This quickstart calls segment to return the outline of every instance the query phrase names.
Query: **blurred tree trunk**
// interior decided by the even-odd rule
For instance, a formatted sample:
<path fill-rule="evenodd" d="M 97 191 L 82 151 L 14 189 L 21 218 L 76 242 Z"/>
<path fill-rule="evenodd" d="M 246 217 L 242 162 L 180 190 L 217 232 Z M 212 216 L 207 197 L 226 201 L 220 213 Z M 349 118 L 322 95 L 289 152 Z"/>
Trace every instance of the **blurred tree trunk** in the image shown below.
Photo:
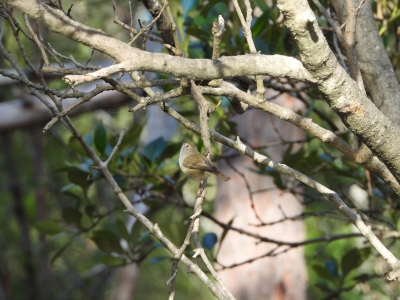
<path fill-rule="evenodd" d="M 112 294 L 113 294 L 111 299 L 120 300 L 132 300 L 134 296 L 138 278 L 139 278 L 140 274 L 140 270 L 137 265 L 131 264 L 124 267 L 118 268 L 118 272 L 119 280 L 118 284 L 113 290 Z"/>
<path fill-rule="evenodd" d="M 38 284 L 38 274 L 34 262 L 35 262 L 31 239 L 29 233 L 29 225 L 23 201 L 24 195 L 24 190 L 19 173 L 19 169 L 16 160 L 13 149 L 12 137 L 12 133 L 3 133 L 1 137 L 2 150 L 4 158 L 4 169 L 8 171 L 8 181 L 7 183 L 9 191 L 13 201 L 13 214 L 14 214 L 18 224 L 20 232 L 20 243 L 21 259 L 24 272 L 25 280 L 21 283 L 24 287 L 25 291 L 24 295 L 30 298 L 26 299 L 39 299 L 40 290 Z M 6 296 L 8 291 L 6 290 Z"/>
<path fill-rule="evenodd" d="M 306 300 L 306 271 L 303 247 L 298 247 L 275 257 L 266 257 L 232 268 L 223 270 L 219 272 L 224 283 L 237 299 L 287 299 Z M 233 181 L 219 184 L 216 206 L 216 217 L 223 222 L 227 222 L 234 217 L 232 225 L 279 241 L 301 241 L 306 239 L 302 221 L 286 221 L 271 226 L 257 227 L 250 225 L 260 223 L 251 206 L 249 192 L 242 177 L 224 162 L 220 162 L 219 169 L 231 177 Z M 287 216 L 299 215 L 302 211 L 302 206 L 299 199 L 289 193 L 273 188 L 275 186 L 271 177 L 261 176 L 249 170 L 255 166 L 250 158 L 242 156 L 237 156 L 229 161 L 239 172 L 243 173 L 249 183 L 251 191 L 270 189 L 270 190 L 253 194 L 255 210 L 263 222 L 276 221 Z M 267 116 L 261 111 L 251 110 L 235 118 L 238 125 L 238 135 L 256 147 L 281 140 L 273 127 L 275 127 L 283 139 L 288 141 L 301 139 L 304 135 L 299 129 L 274 117 Z M 218 262 L 226 266 L 239 263 L 265 254 L 277 245 L 261 242 L 252 238 L 230 230 L 222 244 L 217 258 Z M 300 103 L 288 95 L 280 96 L 278 103 L 296 111 L 302 107 Z M 275 160 L 279 161 L 284 150 L 284 146 L 267 149 L 268 154 Z M 224 154 L 229 155 L 234 151 Z"/>
<path fill-rule="evenodd" d="M 27 141 L 30 137 L 32 144 L 32 161 L 36 195 L 35 194 L 36 202 L 37 221 L 44 221 L 47 219 L 46 202 L 46 195 L 45 191 L 47 184 L 45 169 L 46 163 L 43 158 L 43 140 L 42 128 L 37 126 L 27 132 Z M 42 300 L 53 299 L 52 290 L 44 287 L 51 286 L 53 281 L 51 272 L 49 254 L 46 236 L 43 234 L 39 234 L 39 267 L 40 269 L 38 281 L 41 288 L 40 291 L 40 299 Z"/>

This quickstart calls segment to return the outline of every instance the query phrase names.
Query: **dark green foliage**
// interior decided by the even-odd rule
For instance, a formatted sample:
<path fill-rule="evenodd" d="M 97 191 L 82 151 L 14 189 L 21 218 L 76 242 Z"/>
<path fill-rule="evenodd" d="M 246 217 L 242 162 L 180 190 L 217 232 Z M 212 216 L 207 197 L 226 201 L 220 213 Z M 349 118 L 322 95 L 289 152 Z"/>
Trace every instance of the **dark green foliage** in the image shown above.
<path fill-rule="evenodd" d="M 34 228 L 38 230 L 41 233 L 47 235 L 54 235 L 64 231 L 64 227 L 63 229 L 58 223 L 51 221 L 39 221 L 32 224 Z"/>
<path fill-rule="evenodd" d="M 94 144 L 96 148 L 101 155 L 105 154 L 104 152 L 106 148 L 107 144 L 107 135 L 106 130 L 103 125 L 102 123 L 101 123 L 96 126 L 96 127 L 94 135 Z"/>

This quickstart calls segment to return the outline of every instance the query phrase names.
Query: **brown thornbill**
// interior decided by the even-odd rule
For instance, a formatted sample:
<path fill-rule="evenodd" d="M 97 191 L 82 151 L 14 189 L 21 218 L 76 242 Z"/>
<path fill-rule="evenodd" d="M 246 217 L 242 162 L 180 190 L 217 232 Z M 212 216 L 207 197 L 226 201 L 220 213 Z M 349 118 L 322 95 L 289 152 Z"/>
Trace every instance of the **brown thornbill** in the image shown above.
<path fill-rule="evenodd" d="M 184 142 L 180 150 L 179 163 L 181 170 L 190 178 L 197 181 L 200 181 L 208 177 L 213 174 L 217 176 L 226 181 L 230 180 L 230 177 L 218 171 L 211 161 L 198 151 L 195 146 L 191 145 L 190 143 Z"/>

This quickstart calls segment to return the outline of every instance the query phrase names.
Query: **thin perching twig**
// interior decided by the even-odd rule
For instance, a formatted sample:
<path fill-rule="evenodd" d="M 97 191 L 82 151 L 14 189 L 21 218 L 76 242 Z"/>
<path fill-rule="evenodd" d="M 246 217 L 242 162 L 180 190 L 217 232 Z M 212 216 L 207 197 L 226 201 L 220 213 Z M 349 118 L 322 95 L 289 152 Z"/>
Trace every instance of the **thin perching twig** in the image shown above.
<path fill-rule="evenodd" d="M 118 149 L 120 145 L 125 134 L 126 130 L 125 128 L 122 128 L 117 142 L 108 158 L 104 163 L 107 166 L 114 155 Z M 91 166 L 90 171 L 88 175 L 88 181 L 90 178 L 92 168 L 93 169 L 100 170 L 100 167 L 98 166 Z"/>
<path fill-rule="evenodd" d="M 232 0 L 242 25 L 243 32 L 247 41 L 249 48 L 251 54 L 257 54 L 257 52 L 251 32 L 252 14 L 252 9 L 249 0 L 244 0 L 247 12 L 246 16 L 246 20 L 245 20 L 237 0 Z M 257 91 L 257 98 L 260 102 L 264 101 L 264 97 L 265 89 L 263 83 L 263 75 L 256 75 Z"/>
<path fill-rule="evenodd" d="M 205 155 L 209 160 L 211 157 L 212 153 L 210 139 L 209 129 L 208 125 L 208 121 L 210 109 L 210 105 L 208 101 L 203 96 L 193 80 L 191 80 L 191 92 L 194 98 L 198 104 L 198 108 L 200 112 L 200 118 L 201 136 L 204 144 L 205 150 Z"/>
<path fill-rule="evenodd" d="M 256 217 L 260 223 L 261 224 L 263 224 L 264 223 L 261 218 L 256 209 L 253 196 L 253 192 L 251 190 L 250 185 L 245 175 L 236 168 L 234 166 L 230 161 L 228 158 L 226 161 L 229 167 L 231 167 L 243 180 L 249 193 L 249 196 L 252 210 L 253 210 Z"/>
<path fill-rule="evenodd" d="M 192 233 L 192 239 L 195 246 L 195 252 L 193 256 L 191 257 L 196 258 L 199 254 L 207 268 L 211 273 L 218 285 L 222 290 L 223 293 L 231 300 L 236 300 L 233 296 L 225 286 L 221 278 L 212 265 L 209 260 L 205 253 L 204 249 L 199 241 L 198 235 L 199 229 L 199 218 L 196 218 L 194 222 L 194 227 Z"/>
<path fill-rule="evenodd" d="M 165 8 L 168 3 L 166 0 L 163 6 L 160 11 L 160 12 L 157 17 L 155 17 L 149 25 L 145 26 L 137 33 L 135 37 L 134 36 L 128 44 L 130 45 L 142 34 L 149 28 L 153 26 L 160 17 L 163 12 Z"/>
<path fill-rule="evenodd" d="M 190 224 L 184 241 L 182 245 L 179 250 L 175 253 L 173 263 L 171 269 L 171 278 L 166 281 L 166 285 L 171 284 L 169 292 L 169 300 L 173 300 L 175 293 L 175 279 L 178 272 L 178 265 L 180 261 L 185 250 L 190 243 L 190 239 L 192 235 L 193 230 L 195 226 L 195 222 L 198 222 L 199 218 L 198 218 L 202 211 L 201 206 L 202 208 L 202 203 L 206 193 L 206 191 L 203 187 L 204 182 L 202 182 L 197 193 L 196 204 L 193 209 L 194 213 L 190 218 Z"/>

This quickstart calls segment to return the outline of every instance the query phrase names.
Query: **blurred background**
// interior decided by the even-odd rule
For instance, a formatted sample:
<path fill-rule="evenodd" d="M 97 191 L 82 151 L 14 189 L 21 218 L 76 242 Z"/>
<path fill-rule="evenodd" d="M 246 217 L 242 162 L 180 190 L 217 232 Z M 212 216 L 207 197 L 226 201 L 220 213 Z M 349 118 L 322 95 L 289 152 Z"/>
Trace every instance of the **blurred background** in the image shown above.
<path fill-rule="evenodd" d="M 20 83 L 0 75 L 0 299 L 166 299 L 169 287 L 164 285 L 170 276 L 171 257 L 145 227 L 123 212 L 123 206 L 98 172 L 89 170 L 93 164 L 80 145 L 59 121 L 44 135 L 42 129 L 51 118 L 50 112 Z M 396 285 L 387 284 L 384 279 L 385 263 L 370 250 L 353 226 L 316 192 L 298 183 L 214 143 L 214 160 L 220 170 L 233 178 L 229 183 L 220 183 L 214 178 L 210 179 L 200 236 L 204 247 L 229 288 L 238 299 L 393 299 L 399 291 Z M 136 206 L 154 222 L 158 223 L 163 233 L 177 245 L 181 245 L 185 236 L 198 184 L 184 178 L 178 167 L 178 153 L 183 140 L 191 141 L 201 150 L 203 145 L 200 137 L 186 129 L 154 105 L 134 114 L 127 111 L 136 103 L 120 92 L 110 91 L 98 95 L 72 112 L 74 124 L 102 158 L 107 159 L 123 127 L 128 131 L 109 167 L 114 177 Z M 210 127 L 230 138 L 237 137 L 257 150 L 310 176 L 341 194 L 353 208 L 366 210 L 369 220 L 382 227 L 383 235 L 391 233 L 388 243 L 396 250 L 399 213 L 397 197 L 383 182 L 313 137 L 276 118 L 252 109 L 242 115 L 235 114 L 226 98 L 206 97 L 213 107 L 223 100 L 210 119 Z M 220 14 L 225 18 L 226 29 L 221 46 L 222 56 L 249 53 L 238 18 L 230 1 L 173 1 L 169 3 L 181 40 L 181 48 L 189 58 L 210 58 L 212 54 L 211 26 Z M 348 143 L 357 147 L 357 140 L 330 110 L 316 90 L 303 84 L 282 79 L 265 78 L 266 100 L 288 107 L 341 136 Z M 254 6 L 253 35 L 257 50 L 264 54 L 297 55 L 297 48 L 274 1 L 256 0 Z M 62 1 L 76 21 L 98 29 L 128 43 L 131 35 L 115 23 L 111 0 Z M 73 69 L 75 60 L 83 64 L 91 57 L 90 65 L 108 66 L 114 63 L 109 57 L 48 31 L 31 20 L 31 26 L 59 53 L 65 56 L 61 61 Z M 398 73 L 399 27 L 398 1 L 374 1 L 373 6 L 376 22 L 395 69 Z M 181 263 L 175 299 L 209 299 L 213 296 Z M 153 19 L 141 2 L 116 1 L 120 20 L 129 25 L 131 9 L 134 28 L 139 29 L 138 19 L 149 22 Z M 27 66 L 12 30 L 4 18 L 2 42 L 33 83 L 39 80 Z M 225 223 L 280 241 L 305 243 L 305 247 L 290 245 L 269 256 L 275 246 L 227 229 Z M 168 103 L 183 116 L 198 123 L 197 105 L 188 95 Z M 41 54 L 35 44 L 21 36 L 21 42 L 28 57 L 35 67 L 40 66 Z M 45 74 L 49 88 L 60 90 L 69 89 L 58 74 Z M 333 33 L 322 16 L 319 21 L 334 51 Z M 159 45 L 147 40 L 146 51 L 168 53 Z M 80 91 L 90 91 L 101 81 L 76 87 Z M 0 56 L 0 68 L 11 72 L 12 66 Z M 25 28 L 22 15 L 15 10 L 14 17 Z M 62 107 L 68 107 L 78 99 L 65 99 Z M 146 72 L 146 79 L 167 78 Z M 140 37 L 133 46 L 142 47 Z M 155 26 L 151 34 L 159 37 Z M 353 200 L 366 199 L 361 205 Z M 187 256 L 194 248 L 188 247 Z"/>

